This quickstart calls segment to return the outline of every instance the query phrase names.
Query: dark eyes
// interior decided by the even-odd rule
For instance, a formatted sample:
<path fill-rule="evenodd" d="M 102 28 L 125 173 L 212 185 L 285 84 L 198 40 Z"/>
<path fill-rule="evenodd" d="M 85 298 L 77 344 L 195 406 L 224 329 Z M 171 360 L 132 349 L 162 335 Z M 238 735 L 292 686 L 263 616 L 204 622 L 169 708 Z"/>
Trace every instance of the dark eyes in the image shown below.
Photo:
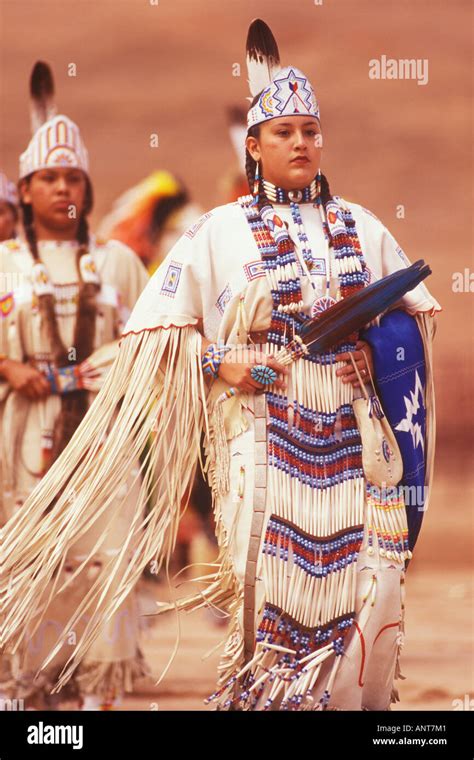
<path fill-rule="evenodd" d="M 307 135 L 315 136 L 319 134 L 316 130 L 310 129 L 305 131 Z M 286 136 L 290 133 L 289 132 L 288 130 L 280 130 L 276 133 L 281 136 Z"/>
<path fill-rule="evenodd" d="M 81 181 L 81 175 L 77 174 L 71 174 L 66 176 L 66 178 L 67 182 L 72 183 L 77 183 Z M 54 182 L 56 178 L 56 176 L 52 174 L 44 174 L 43 176 L 42 174 L 42 179 L 46 182 L 51 183 L 49 182 Z"/>

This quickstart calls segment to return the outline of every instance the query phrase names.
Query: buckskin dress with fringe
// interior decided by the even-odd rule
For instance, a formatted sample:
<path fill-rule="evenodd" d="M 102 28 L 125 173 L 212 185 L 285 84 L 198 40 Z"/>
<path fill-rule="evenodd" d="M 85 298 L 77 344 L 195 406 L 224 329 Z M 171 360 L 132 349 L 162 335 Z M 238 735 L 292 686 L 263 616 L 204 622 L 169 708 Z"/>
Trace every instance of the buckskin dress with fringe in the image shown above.
<path fill-rule="evenodd" d="M 351 406 L 353 389 L 334 374 L 342 364 L 330 358 L 292 363 L 286 395 L 272 388 L 264 395 L 240 394 L 216 405 L 226 387 L 219 378 L 208 388 L 202 372 L 200 327 L 208 340 L 247 344 L 249 332 L 268 330 L 272 323 L 274 303 L 267 270 L 244 213 L 245 201 L 219 207 L 204 215 L 180 238 L 143 292 L 125 328 L 119 354 L 96 402 L 100 417 L 91 408 L 72 441 L 21 510 L 6 527 L 3 585 L 5 600 L 2 628 L 4 647 L 20 642 L 27 621 L 41 613 L 34 591 L 52 580 L 66 549 L 105 511 L 112 521 L 119 488 L 152 432 L 152 440 L 142 465 L 142 479 L 133 523 L 119 556 L 110 560 L 67 628 L 86 610 L 92 615 L 57 685 L 66 683 L 95 638 L 101 622 L 110 618 L 149 561 L 168 565 L 181 513 L 181 501 L 200 457 L 200 434 L 205 431 L 206 468 L 212 489 L 219 552 L 214 571 L 203 578 L 207 585 L 197 594 L 164 607 L 191 610 L 210 603 L 229 613 L 230 623 L 220 664 L 217 690 L 208 700 L 220 709 L 387 709 L 396 695 L 392 680 L 401 674 L 398 659 L 403 641 L 404 560 L 407 548 L 407 528 L 404 502 L 381 504 L 371 497 L 361 469 L 360 441 Z M 359 205 L 338 198 L 334 200 L 333 239 L 342 220 L 349 223 L 352 253 L 339 267 L 332 249 L 332 295 L 349 288 L 355 270 L 376 280 L 410 263 L 384 225 Z M 441 308 L 422 283 L 402 299 L 401 307 L 416 318 L 424 343 L 429 379 L 427 386 L 427 485 L 431 479 L 435 425 L 431 351 L 435 312 Z M 300 212 L 314 256 L 326 247 L 322 222 L 312 205 L 301 204 Z M 302 311 L 308 313 L 316 295 L 307 277 L 300 276 Z M 288 224 L 297 258 L 301 257 L 288 208 L 279 205 L 277 212 Z M 151 495 L 152 507 L 144 520 L 140 512 Z M 39 536 L 33 529 L 42 513 L 45 525 Z M 280 346 L 270 338 L 264 349 L 275 353 Z M 68 504 L 64 494 L 74 487 L 75 505 Z"/>
<path fill-rule="evenodd" d="M 129 495 L 112 530 L 107 530 L 105 539 L 66 593 L 52 599 L 40 624 L 31 627 L 21 650 L 12 657 L 0 657 L 0 692 L 5 696 L 23 699 L 28 707 L 34 704 L 39 708 L 92 693 L 104 699 L 133 689 L 133 683 L 150 672 L 139 645 L 139 607 L 136 593 L 130 594 L 98 637 L 66 689 L 52 700 L 50 693 L 71 651 L 71 643 L 83 628 L 83 620 L 69 635 L 62 648 L 36 679 L 36 674 L 71 615 L 87 591 L 104 560 L 116 551 L 128 529 L 128 515 L 134 511 L 134 491 L 125 483 L 122 490 Z M 2 476 L 0 502 L 5 518 L 23 510 L 23 505 L 40 480 L 44 467 L 45 444 L 58 424 L 61 404 L 59 395 L 50 395 L 42 400 L 32 400 L 13 390 L 5 380 L 0 385 L 0 397 L 5 399 L 0 405 L 0 469 Z M 91 235 L 90 249 L 101 278 L 92 362 L 100 357 L 101 367 L 112 361 L 118 350 L 117 342 L 133 306 L 148 280 L 146 272 L 131 249 L 116 241 L 101 242 Z M 16 286 L 10 294 L 13 306 L 0 325 L 0 343 L 4 352 L 13 360 L 34 362 L 42 368 L 50 356 L 50 345 L 34 301 L 30 279 L 33 263 L 27 244 L 16 239 L 0 245 L 1 272 L 8 273 Z M 38 241 L 39 251 L 54 279 L 59 329 L 66 346 L 72 346 L 76 318 L 78 289 L 76 259 L 78 244 L 74 241 Z M 64 578 L 70 577 L 108 524 L 105 519 L 96 524 L 89 534 L 69 551 L 61 571 Z M 88 403 L 92 403 L 100 383 L 100 371 L 96 368 L 93 386 L 89 391 Z M 42 589 L 43 600 L 47 598 L 49 588 Z"/>

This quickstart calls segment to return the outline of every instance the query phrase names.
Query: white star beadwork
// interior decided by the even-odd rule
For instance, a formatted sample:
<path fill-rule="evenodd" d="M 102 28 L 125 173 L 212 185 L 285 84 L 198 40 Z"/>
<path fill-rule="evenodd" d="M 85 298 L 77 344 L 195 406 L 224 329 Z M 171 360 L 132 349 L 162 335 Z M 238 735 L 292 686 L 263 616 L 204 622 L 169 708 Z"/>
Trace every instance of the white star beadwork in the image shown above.
<path fill-rule="evenodd" d="M 406 411 L 406 415 L 394 428 L 398 430 L 411 433 L 413 446 L 415 449 L 419 444 L 424 450 L 424 440 L 421 425 L 417 422 L 413 422 L 416 415 L 420 408 L 424 408 L 423 387 L 417 370 L 415 373 L 415 386 L 414 391 L 409 392 L 409 397 L 404 396 Z"/>

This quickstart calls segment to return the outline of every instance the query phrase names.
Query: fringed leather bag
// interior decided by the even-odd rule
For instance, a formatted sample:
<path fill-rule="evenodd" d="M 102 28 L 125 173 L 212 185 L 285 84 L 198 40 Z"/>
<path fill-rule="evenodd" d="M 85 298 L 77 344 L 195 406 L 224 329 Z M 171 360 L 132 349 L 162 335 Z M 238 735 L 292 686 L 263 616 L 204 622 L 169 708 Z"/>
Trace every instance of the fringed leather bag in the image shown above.
<path fill-rule="evenodd" d="M 371 372 L 367 360 L 366 362 L 369 374 L 372 392 L 369 396 L 353 356 L 351 352 L 351 359 L 360 384 L 363 396 L 353 399 L 353 408 L 362 441 L 362 463 L 365 477 L 369 483 L 381 487 L 392 487 L 398 485 L 403 475 L 403 462 L 397 442 L 391 427 L 384 413 L 379 399 L 376 392 Z"/>

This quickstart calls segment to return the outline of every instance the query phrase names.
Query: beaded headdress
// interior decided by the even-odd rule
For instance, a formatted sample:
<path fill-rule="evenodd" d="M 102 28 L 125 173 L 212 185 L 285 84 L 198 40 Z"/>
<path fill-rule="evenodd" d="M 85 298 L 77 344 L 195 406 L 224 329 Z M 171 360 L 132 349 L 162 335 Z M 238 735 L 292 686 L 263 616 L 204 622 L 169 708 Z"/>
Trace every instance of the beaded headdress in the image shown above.
<path fill-rule="evenodd" d="M 87 175 L 89 167 L 87 150 L 83 142 L 78 126 L 65 115 L 57 114 L 57 110 L 54 100 L 54 84 L 50 67 L 42 62 L 37 62 L 33 69 L 30 82 L 31 108 L 31 127 L 33 135 L 28 146 L 20 157 L 19 178 L 21 179 L 40 169 L 66 167 L 82 169 Z"/>
<path fill-rule="evenodd" d="M 248 128 L 275 118 L 285 116 L 308 116 L 320 119 L 319 106 L 312 86 L 305 74 L 293 66 L 281 67 L 277 43 L 269 27 L 258 18 L 250 26 L 247 39 L 247 55 L 248 81 L 251 94 L 254 97 L 259 94 L 258 102 L 248 110 L 247 123 Z"/>

